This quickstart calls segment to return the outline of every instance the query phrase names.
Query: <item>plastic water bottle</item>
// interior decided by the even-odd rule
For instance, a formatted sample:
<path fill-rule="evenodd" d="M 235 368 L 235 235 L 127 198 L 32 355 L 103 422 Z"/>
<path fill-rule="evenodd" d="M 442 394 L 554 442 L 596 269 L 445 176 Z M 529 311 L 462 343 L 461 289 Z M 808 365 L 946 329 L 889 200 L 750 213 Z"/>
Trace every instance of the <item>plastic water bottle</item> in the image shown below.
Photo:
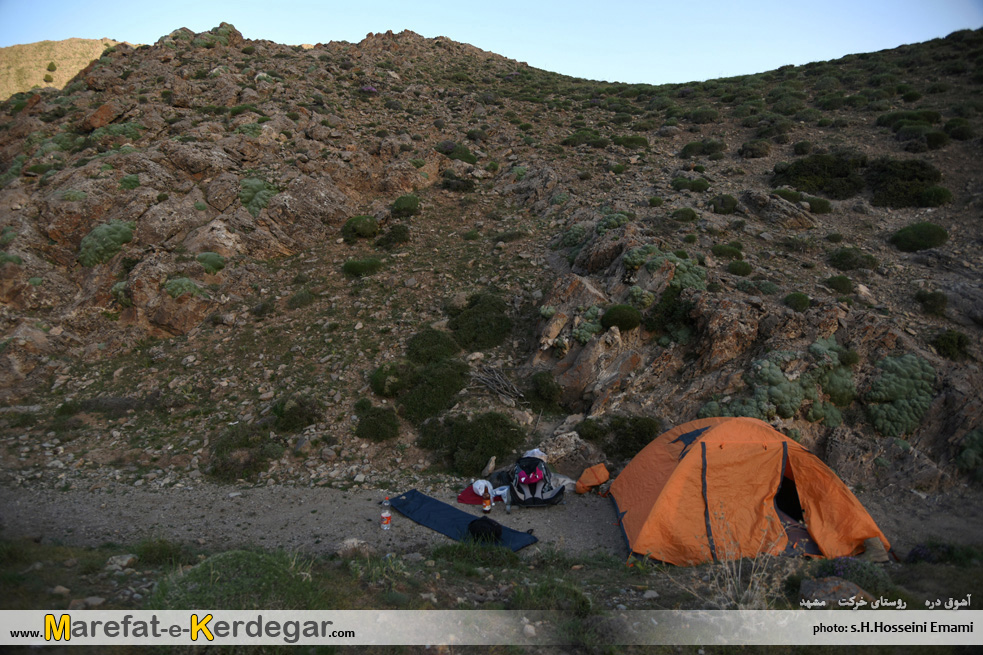
<path fill-rule="evenodd" d="M 391 526 L 391 505 L 388 495 L 382 503 L 381 519 L 380 522 L 383 530 L 390 530 Z"/>
<path fill-rule="evenodd" d="M 482 509 L 484 513 L 488 513 L 491 511 L 492 503 L 492 499 L 490 493 L 486 487 L 483 495 L 482 502 Z"/>

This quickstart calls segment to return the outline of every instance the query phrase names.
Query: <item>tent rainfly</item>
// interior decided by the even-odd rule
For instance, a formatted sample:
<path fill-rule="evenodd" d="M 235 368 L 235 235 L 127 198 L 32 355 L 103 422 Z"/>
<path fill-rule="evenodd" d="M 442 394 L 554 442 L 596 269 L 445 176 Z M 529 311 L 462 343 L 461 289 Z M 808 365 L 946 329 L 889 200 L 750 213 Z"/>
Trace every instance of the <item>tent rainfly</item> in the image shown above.
<path fill-rule="evenodd" d="M 688 422 L 660 435 L 639 452 L 612 484 L 610 490 L 631 552 L 677 565 L 693 565 L 708 561 L 735 559 L 763 554 L 801 553 L 830 558 L 855 555 L 864 551 L 866 539 L 877 538 L 888 551 L 891 545 L 859 501 L 831 469 L 802 446 L 758 419 L 717 417 Z"/>

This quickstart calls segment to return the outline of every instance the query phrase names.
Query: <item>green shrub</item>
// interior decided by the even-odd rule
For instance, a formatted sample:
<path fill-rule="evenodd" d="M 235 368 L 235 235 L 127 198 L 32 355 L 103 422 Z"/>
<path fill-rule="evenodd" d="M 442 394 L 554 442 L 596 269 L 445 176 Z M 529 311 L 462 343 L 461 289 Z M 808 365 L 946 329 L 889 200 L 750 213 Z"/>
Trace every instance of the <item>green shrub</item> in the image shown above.
<path fill-rule="evenodd" d="M 875 257 L 871 255 L 863 253 L 860 249 L 853 247 L 844 247 L 838 249 L 829 255 L 829 261 L 830 265 L 839 270 L 843 271 L 857 269 L 861 268 L 866 269 L 872 269 L 877 267 L 878 263 Z"/>
<path fill-rule="evenodd" d="M 563 388 L 549 371 L 539 371 L 531 377 L 531 385 L 530 399 L 534 405 L 546 410 L 559 410 L 563 392 Z"/>
<path fill-rule="evenodd" d="M 502 344 L 512 331 L 512 322 L 507 313 L 507 305 L 498 295 L 482 293 L 470 297 L 466 307 L 450 319 L 447 326 L 453 331 L 455 340 L 466 349 L 473 351 L 491 348 Z"/>
<path fill-rule="evenodd" d="M 391 398 L 397 396 L 415 383 L 417 375 L 417 369 L 409 362 L 399 361 L 397 362 L 388 362 L 376 368 L 370 376 L 370 386 L 375 393 L 381 396 Z"/>
<path fill-rule="evenodd" d="M 177 277 L 166 281 L 164 285 L 164 290 L 173 298 L 177 298 L 183 295 L 188 294 L 195 296 L 201 296 L 205 295 L 201 288 L 193 281 L 186 277 Z"/>
<path fill-rule="evenodd" d="M 932 401 L 935 378 L 935 371 L 929 363 L 913 354 L 908 354 L 897 357 L 887 357 L 876 364 L 883 372 L 879 378 L 875 380 L 865 397 L 867 414 L 877 431 L 883 435 L 891 437 L 899 437 L 914 430 L 920 423 Z"/>
<path fill-rule="evenodd" d="M 261 429 L 254 425 L 240 423 L 228 428 L 212 441 L 209 474 L 219 479 L 230 482 L 240 479 L 248 478 L 262 471 L 266 471 L 270 461 L 280 458 L 284 451 L 284 446 L 269 437 L 269 429 Z"/>
<path fill-rule="evenodd" d="M 724 152 L 726 149 L 726 145 L 723 141 L 710 139 L 687 143 L 680 152 L 678 157 L 686 159 L 696 156 L 710 156 L 715 154 Z"/>
<path fill-rule="evenodd" d="M 969 357 L 968 348 L 970 344 L 970 338 L 965 334 L 956 330 L 947 329 L 933 339 L 932 344 L 940 355 L 948 359 L 955 361 L 960 361 Z"/>
<path fill-rule="evenodd" d="M 410 242 L 410 232 L 408 226 L 401 224 L 397 224 L 390 227 L 388 231 L 375 241 L 374 246 L 388 250 L 400 244 Z"/>
<path fill-rule="evenodd" d="M 467 146 L 450 141 L 446 141 L 438 144 L 435 148 L 438 152 L 445 154 L 449 159 L 460 160 L 473 165 L 477 163 L 477 159 L 470 151 Z"/>
<path fill-rule="evenodd" d="M 290 309 L 298 309 L 313 304 L 316 298 L 315 294 L 305 287 L 300 289 L 290 296 L 287 301 L 287 307 Z"/>
<path fill-rule="evenodd" d="M 702 107 L 688 112 L 685 116 L 686 119 L 696 124 L 707 124 L 715 122 L 719 119 L 719 113 L 717 109 Z"/>
<path fill-rule="evenodd" d="M 199 254 L 196 259 L 203 267 L 208 274 L 216 274 L 225 267 L 226 263 L 225 258 L 214 252 L 207 251 Z"/>
<path fill-rule="evenodd" d="M 794 292 L 785 296 L 783 303 L 792 309 L 797 312 L 803 312 L 809 308 L 811 302 L 809 296 L 804 293 L 798 292 Z"/>
<path fill-rule="evenodd" d="M 477 415 L 473 420 L 464 415 L 447 416 L 441 421 L 429 421 L 421 427 L 419 445 L 424 448 L 435 451 L 445 458 L 451 471 L 463 476 L 476 476 L 493 455 L 500 461 L 507 461 L 526 438 L 521 427 L 504 414 L 493 412 Z"/>
<path fill-rule="evenodd" d="M 712 254 L 718 257 L 729 259 L 743 259 L 743 254 L 740 247 L 732 243 L 728 244 L 715 244 L 711 249 Z"/>
<path fill-rule="evenodd" d="M 7 225 L 9 226 L 4 226 L 0 232 L 0 247 L 5 247 L 11 243 L 16 238 L 18 234 L 17 230 L 13 226 Z"/>
<path fill-rule="evenodd" d="M 468 364 L 456 359 L 445 359 L 431 364 L 418 371 L 409 387 L 397 397 L 397 402 L 403 415 L 410 421 L 418 425 L 427 419 L 435 416 L 454 405 L 458 392 L 465 388 L 470 381 Z"/>
<path fill-rule="evenodd" d="M 951 199 L 951 193 L 935 184 L 941 180 L 941 172 L 929 163 L 919 160 L 899 161 L 884 157 L 872 162 L 867 171 L 866 176 L 867 183 L 873 192 L 872 203 L 876 206 L 885 206 L 894 208 L 913 207 L 929 207 L 943 204 Z"/>
<path fill-rule="evenodd" d="M 574 428 L 583 439 L 595 443 L 609 456 L 619 460 L 626 460 L 634 456 L 662 432 L 662 424 L 659 419 L 645 416 L 615 414 L 596 419 L 587 419 Z"/>
<path fill-rule="evenodd" d="M 399 433 L 399 420 L 393 408 L 373 406 L 367 399 L 361 399 L 356 403 L 354 408 L 358 421 L 354 434 L 359 438 L 379 442 L 395 439 Z"/>
<path fill-rule="evenodd" d="M 135 223 L 115 221 L 97 226 L 80 242 L 79 262 L 87 268 L 107 261 L 116 255 L 122 249 L 122 245 L 131 241 Z"/>
<path fill-rule="evenodd" d="M 691 221 L 696 220 L 697 214 L 695 210 L 689 207 L 686 207 L 675 210 L 671 215 L 674 220 L 681 221 Z"/>
<path fill-rule="evenodd" d="M 345 243 L 355 243 L 358 238 L 372 238 L 378 235 L 380 229 L 378 222 L 374 217 L 366 215 L 359 215 L 348 219 L 342 228 L 341 232 Z"/>
<path fill-rule="evenodd" d="M 271 409 L 271 413 L 275 417 L 274 426 L 277 430 L 284 432 L 297 432 L 308 426 L 318 423 L 323 417 L 323 411 L 319 403 L 312 397 L 302 394 L 292 394 L 275 402 Z"/>
<path fill-rule="evenodd" d="M 664 200 L 660 197 L 656 196 L 653 196 L 648 199 L 648 205 L 651 207 L 659 207 L 663 204 Z"/>
<path fill-rule="evenodd" d="M 408 217 L 418 214 L 420 210 L 420 201 L 418 197 L 412 194 L 406 194 L 396 199 L 391 206 L 391 212 L 394 217 Z"/>
<path fill-rule="evenodd" d="M 345 262 L 342 269 L 345 274 L 354 277 L 362 277 L 372 275 L 379 271 L 382 266 L 382 261 L 376 257 L 369 257 L 365 258 L 350 259 Z"/>
<path fill-rule="evenodd" d="M 937 247 L 945 243 L 948 238 L 948 233 L 942 226 L 929 222 L 919 222 L 903 228 L 890 237 L 889 241 L 900 250 L 907 252 L 913 252 Z"/>
<path fill-rule="evenodd" d="M 8 263 L 12 263 L 16 265 L 21 265 L 23 262 L 22 258 L 18 255 L 10 254 L 4 251 L 0 251 L 0 266 Z"/>
<path fill-rule="evenodd" d="M 976 429 L 965 436 L 962 441 L 960 453 L 956 460 L 956 464 L 960 469 L 968 472 L 976 481 L 983 481 L 983 429 Z"/>
<path fill-rule="evenodd" d="M 876 563 L 857 559 L 850 557 L 842 557 L 840 558 L 820 560 L 816 570 L 816 577 L 838 577 L 854 583 L 868 593 L 877 596 L 887 594 L 893 589 L 893 585 L 887 572 Z"/>
<path fill-rule="evenodd" d="M 630 305 L 619 304 L 611 307 L 605 311 L 600 320 L 602 327 L 609 329 L 613 326 L 617 326 L 622 333 L 633 329 L 637 327 L 641 324 L 641 314 L 636 308 Z"/>
<path fill-rule="evenodd" d="M 832 206 L 829 200 L 812 196 L 805 196 L 804 199 L 809 205 L 809 209 L 812 213 L 819 214 L 829 214 L 832 210 Z"/>
<path fill-rule="evenodd" d="M 124 189 L 129 190 L 137 189 L 140 185 L 139 176 L 135 174 L 125 176 L 120 179 L 119 186 Z"/>
<path fill-rule="evenodd" d="M 808 193 L 821 193 L 833 199 L 847 199 L 860 193 L 864 187 L 864 180 L 857 171 L 866 164 L 866 157 L 843 153 L 836 154 L 813 154 L 783 167 L 777 166 L 772 181 L 774 187 L 787 185 Z"/>
<path fill-rule="evenodd" d="M 699 192 L 706 191 L 709 187 L 709 182 L 704 178 L 699 178 L 691 180 L 682 176 L 672 179 L 671 185 L 676 191 L 689 190 Z"/>
<path fill-rule="evenodd" d="M 727 267 L 729 273 L 743 277 L 748 275 L 753 271 L 752 266 L 748 262 L 735 260 L 730 262 Z"/>
<path fill-rule="evenodd" d="M 916 292 L 915 299 L 921 304 L 923 312 L 934 315 L 944 316 L 947 305 L 947 297 L 945 293 L 939 291 L 931 292 L 923 289 Z"/>
<path fill-rule="evenodd" d="M 772 191 L 773 194 L 793 203 L 798 203 L 802 201 L 804 197 L 804 194 L 790 189 L 780 188 Z"/>
<path fill-rule="evenodd" d="M 963 118 L 953 118 L 946 123 L 943 130 L 953 139 L 963 141 L 973 139 L 976 135 L 974 129 L 967 119 Z"/>
<path fill-rule="evenodd" d="M 793 145 L 793 151 L 795 155 L 799 156 L 803 156 L 808 154 L 813 150 L 813 145 L 810 141 L 805 140 L 797 142 Z"/>
<path fill-rule="evenodd" d="M 648 139 L 643 136 L 639 135 L 631 135 L 627 136 L 613 137 L 613 144 L 630 149 L 647 148 L 649 145 Z"/>
<path fill-rule="evenodd" d="M 449 358 L 460 352 L 461 348 L 449 333 L 427 327 L 410 338 L 407 347 L 407 356 L 411 361 L 421 364 L 427 364 Z"/>
<path fill-rule="evenodd" d="M 645 326 L 648 331 L 658 334 L 662 345 L 667 345 L 673 342 L 684 344 L 689 342 L 695 329 L 696 325 L 691 313 L 694 306 L 693 302 L 681 300 L 682 286 L 670 286 L 661 295 L 658 302 L 652 306 L 645 318 Z"/>
<path fill-rule="evenodd" d="M 57 68 L 55 62 L 51 61 L 47 66 L 46 70 L 50 72 L 54 72 Z"/>
<path fill-rule="evenodd" d="M 836 275 L 825 280 L 825 284 L 830 288 L 842 294 L 848 294 L 853 293 L 855 286 L 852 280 L 848 277 L 844 275 Z"/>
<path fill-rule="evenodd" d="M 771 150 L 771 145 L 769 141 L 765 139 L 756 139 L 744 143 L 739 149 L 738 153 L 741 157 L 746 159 L 757 158 L 762 158 L 768 156 Z"/>
<path fill-rule="evenodd" d="M 737 199 L 728 194 L 722 194 L 714 197 L 710 202 L 715 214 L 730 214 L 734 213 L 737 207 L 738 203 Z"/>
<path fill-rule="evenodd" d="M 257 217 L 260 211 L 268 206 L 269 202 L 279 191 L 276 186 L 265 180 L 257 178 L 246 178 L 241 181 L 239 197 L 240 201 L 253 217 Z"/>

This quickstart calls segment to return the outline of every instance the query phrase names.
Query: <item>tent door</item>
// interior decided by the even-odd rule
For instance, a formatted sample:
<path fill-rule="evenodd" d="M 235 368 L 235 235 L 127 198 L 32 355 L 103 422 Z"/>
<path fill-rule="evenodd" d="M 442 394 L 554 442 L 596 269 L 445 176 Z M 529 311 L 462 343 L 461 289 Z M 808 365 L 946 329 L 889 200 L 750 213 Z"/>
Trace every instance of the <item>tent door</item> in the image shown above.
<path fill-rule="evenodd" d="M 787 454 L 787 444 L 783 444 L 784 456 L 783 476 L 774 499 L 775 508 L 785 530 L 788 541 L 784 554 L 810 555 L 821 556 L 821 552 L 804 523 L 804 515 L 794 479 L 794 475 Z"/>

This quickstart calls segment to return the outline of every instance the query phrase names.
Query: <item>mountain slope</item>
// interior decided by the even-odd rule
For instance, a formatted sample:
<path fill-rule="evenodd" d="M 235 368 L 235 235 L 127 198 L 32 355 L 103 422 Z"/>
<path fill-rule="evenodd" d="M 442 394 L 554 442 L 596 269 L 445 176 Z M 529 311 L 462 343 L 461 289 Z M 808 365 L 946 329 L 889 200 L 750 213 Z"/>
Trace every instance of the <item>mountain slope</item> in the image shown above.
<path fill-rule="evenodd" d="M 207 33 L 175 30 L 152 46 L 111 48 L 59 91 L 17 94 L 0 107 L 0 225 L 2 236 L 0 390 L 11 475 L 18 483 L 78 486 L 113 475 L 137 484 L 174 485 L 207 476 L 272 483 L 381 486 L 439 465 L 473 476 L 491 451 L 504 458 L 524 444 L 487 439 L 467 453 L 453 445 L 460 434 L 477 433 L 485 411 L 505 412 L 529 446 L 576 429 L 595 444 L 567 437 L 581 457 L 628 458 L 658 424 L 727 412 L 763 417 L 810 446 L 846 478 L 936 488 L 975 472 L 983 419 L 977 397 L 982 316 L 980 197 L 981 32 L 961 32 L 933 42 L 701 84 L 652 86 L 599 83 L 552 74 L 451 40 L 389 33 L 307 49 L 245 39 L 225 23 Z M 944 231 L 916 231 L 912 253 L 890 241 L 901 228 L 926 221 Z M 431 326 L 464 350 L 440 358 Z"/>
<path fill-rule="evenodd" d="M 109 39 L 87 39 L 72 38 L 59 41 L 44 41 L 33 43 L 16 45 L 0 48 L 0 98 L 6 99 L 16 93 L 26 92 L 34 88 L 54 87 L 61 88 L 83 68 L 93 60 L 98 58 L 106 48 L 114 46 L 119 42 Z M 52 79 L 47 81 L 46 75 Z"/>

